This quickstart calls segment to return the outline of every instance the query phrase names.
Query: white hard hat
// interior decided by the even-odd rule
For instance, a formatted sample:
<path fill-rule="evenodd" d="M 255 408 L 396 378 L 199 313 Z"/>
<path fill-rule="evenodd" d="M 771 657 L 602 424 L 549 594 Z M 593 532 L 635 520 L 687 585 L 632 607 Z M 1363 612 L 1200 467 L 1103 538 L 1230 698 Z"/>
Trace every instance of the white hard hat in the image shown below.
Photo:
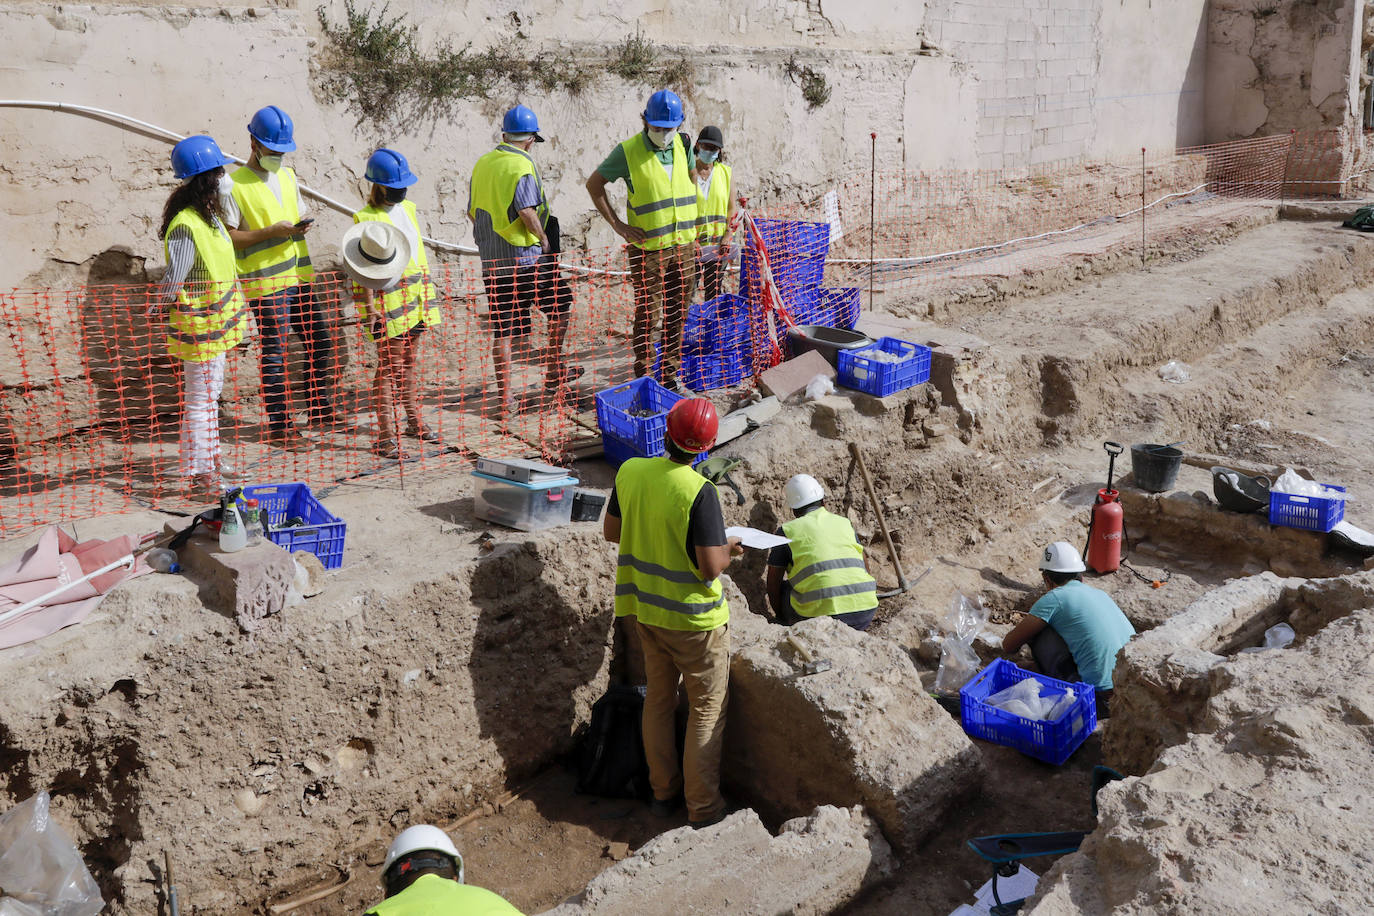
<path fill-rule="evenodd" d="M 798 474 L 789 479 L 785 486 L 785 498 L 789 508 L 795 510 L 824 499 L 825 494 L 823 488 L 815 478 L 807 474 Z"/>
<path fill-rule="evenodd" d="M 405 829 L 394 839 L 389 848 L 382 869 L 382 876 L 386 875 L 397 860 L 409 854 L 421 851 L 435 851 L 451 857 L 458 876 L 459 884 L 463 882 L 463 864 L 461 856 L 449 837 L 443 830 L 431 825 L 417 825 Z"/>
<path fill-rule="evenodd" d="M 1039 568 L 1044 571 L 1059 573 L 1079 573 L 1084 572 L 1086 568 L 1077 549 L 1067 542 L 1059 541 L 1051 544 L 1045 548 Z"/>

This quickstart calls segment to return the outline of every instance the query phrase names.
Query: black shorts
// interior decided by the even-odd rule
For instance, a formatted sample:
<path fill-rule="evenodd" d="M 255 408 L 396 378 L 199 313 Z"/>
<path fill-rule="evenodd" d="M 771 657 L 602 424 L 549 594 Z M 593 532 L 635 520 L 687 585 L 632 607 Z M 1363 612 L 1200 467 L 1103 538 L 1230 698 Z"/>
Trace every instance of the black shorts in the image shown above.
<path fill-rule="evenodd" d="M 537 307 L 549 317 L 565 315 L 570 311 L 572 300 L 571 288 L 563 277 L 556 263 L 551 260 L 537 264 L 506 266 L 482 271 L 493 336 L 500 339 L 529 335 L 532 325 L 532 310 Z"/>

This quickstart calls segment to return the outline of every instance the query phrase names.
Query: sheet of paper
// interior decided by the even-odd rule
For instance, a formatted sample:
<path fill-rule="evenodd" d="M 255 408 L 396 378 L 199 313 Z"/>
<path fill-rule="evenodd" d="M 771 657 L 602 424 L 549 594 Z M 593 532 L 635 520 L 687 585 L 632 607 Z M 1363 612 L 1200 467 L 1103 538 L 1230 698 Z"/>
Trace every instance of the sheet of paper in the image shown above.
<path fill-rule="evenodd" d="M 725 528 L 727 537 L 738 537 L 744 546 L 757 549 L 768 549 L 791 542 L 789 538 L 768 533 L 751 527 L 733 526 Z"/>
<path fill-rule="evenodd" d="M 1009 878 L 999 878 L 997 886 L 998 894 L 1003 901 L 1015 900 L 1028 896 L 1035 891 L 1038 881 L 1038 875 L 1021 864 L 1017 873 Z M 975 894 L 979 905 L 990 907 L 995 901 L 992 894 L 992 882 L 990 878 Z"/>

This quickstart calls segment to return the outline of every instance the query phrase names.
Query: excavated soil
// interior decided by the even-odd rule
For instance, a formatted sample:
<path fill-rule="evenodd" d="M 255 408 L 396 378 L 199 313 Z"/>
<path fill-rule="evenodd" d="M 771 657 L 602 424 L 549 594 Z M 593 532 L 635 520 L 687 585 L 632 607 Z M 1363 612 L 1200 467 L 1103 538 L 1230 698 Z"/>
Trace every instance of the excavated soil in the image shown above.
<path fill-rule="evenodd" d="M 284 612 L 251 637 L 205 605 L 193 580 L 153 575 L 120 586 L 84 624 L 0 654 L 7 699 L 0 711 L 0 806 L 47 787 L 116 913 L 155 913 L 162 904 L 161 850 L 173 853 L 183 905 L 205 914 L 253 912 L 350 875 L 346 887 L 297 913 L 356 912 L 378 895 L 377 866 L 390 835 L 417 820 L 452 825 L 472 879 L 535 913 L 578 891 L 599 870 L 678 821 L 656 821 L 642 804 L 576 797 L 561 763 L 619 662 L 611 614 L 614 551 L 592 523 L 530 536 L 475 521 L 466 475 L 378 476 L 330 491 L 327 505 L 350 524 L 346 562 L 319 596 Z M 1374 241 L 1324 224 L 1259 220 L 1216 226 L 1142 270 L 1095 274 L 1085 286 L 1046 279 L 1047 294 L 1031 299 L 972 298 L 938 309 L 950 322 L 910 327 L 950 346 L 956 363 L 946 379 L 882 404 L 835 402 L 787 407 L 775 421 L 720 450 L 742 458 L 743 505 L 725 499 L 727 523 L 773 528 L 784 480 L 802 470 L 816 475 L 855 523 L 883 589 L 898 581 L 845 444 L 861 442 L 912 589 L 885 602 L 872 633 L 905 647 L 928 682 L 939 656 L 933 628 L 957 589 L 985 598 L 998 636 L 1036 596 L 1035 555 L 1047 540 L 1082 541 L 1093 494 L 1106 475 L 1101 440 L 1187 442 L 1184 449 L 1264 466 L 1300 466 L 1357 494 L 1374 492 L 1374 473 L 1363 456 L 1374 441 L 1367 391 L 1374 364 L 1374 321 L 1361 306 L 1374 275 Z M 962 845 L 970 835 L 1091 827 L 1087 780 L 1102 751 L 1095 736 L 1060 769 L 979 741 L 989 776 L 983 791 L 890 878 L 851 903 L 844 913 L 943 914 L 970 898 L 991 870 Z M 1274 564 L 1275 542 L 1240 549 L 1247 520 L 1211 509 L 1188 494 L 1211 489 L 1206 471 L 1185 466 L 1175 497 L 1197 503 L 1188 528 L 1158 519 L 1130 533 L 1129 570 L 1098 578 L 1142 631 L 1157 625 L 1215 586 Z M 752 553 L 730 570 L 747 603 L 734 613 L 763 613 L 763 557 Z M 80 537 L 159 529 L 164 517 L 146 513 L 79 522 Z M 1316 550 L 1284 574 L 1331 576 L 1359 568 L 1360 560 Z M 1164 384 L 1155 370 L 1169 358 L 1189 363 L 1191 381 Z M 607 487 L 610 471 L 594 460 L 577 468 L 589 485 Z M 1200 748 L 1209 778 L 1228 779 L 1224 757 Z M 1146 913 L 1153 886 L 1142 880 L 1140 896 L 1116 895 Z M 1357 495 L 1347 517 L 1370 528 L 1374 519 Z M 1066 242 L 1062 263 L 1092 261 Z M 1332 781 L 1368 793 L 1353 772 Z"/>

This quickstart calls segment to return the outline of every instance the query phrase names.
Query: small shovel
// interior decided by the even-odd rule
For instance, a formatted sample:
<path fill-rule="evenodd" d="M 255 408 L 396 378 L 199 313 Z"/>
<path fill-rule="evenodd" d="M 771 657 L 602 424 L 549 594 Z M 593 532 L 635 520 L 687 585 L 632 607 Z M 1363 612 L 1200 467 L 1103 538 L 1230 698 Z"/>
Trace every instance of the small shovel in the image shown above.
<path fill-rule="evenodd" d="M 816 658 L 813 652 L 793 634 L 789 633 L 785 641 L 791 645 L 804 662 L 801 676 L 808 676 L 831 670 L 833 666 L 830 660 L 826 658 Z"/>

